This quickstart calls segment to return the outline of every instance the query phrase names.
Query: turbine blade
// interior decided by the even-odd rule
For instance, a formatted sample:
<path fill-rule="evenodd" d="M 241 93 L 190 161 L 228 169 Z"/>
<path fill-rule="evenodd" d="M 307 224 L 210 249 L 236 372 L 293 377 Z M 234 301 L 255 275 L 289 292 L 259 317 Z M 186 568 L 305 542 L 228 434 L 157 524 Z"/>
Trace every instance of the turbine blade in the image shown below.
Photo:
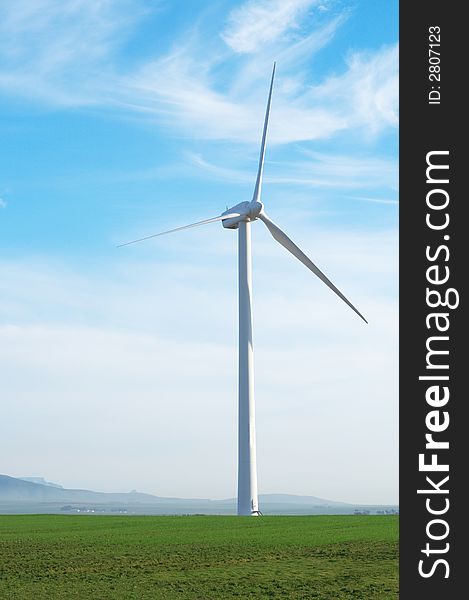
<path fill-rule="evenodd" d="M 183 230 L 203 225 L 210 223 L 241 216 L 239 213 L 230 213 L 201 221 L 191 224 L 173 229 L 162 232 L 141 238 L 128 242 L 119 245 L 116 247 L 122 247 L 156 237 Z"/>
<path fill-rule="evenodd" d="M 358 310 L 353 305 L 340 291 L 327 277 L 301 250 L 284 232 L 263 213 L 258 216 L 266 225 L 273 238 L 290 252 L 317 276 L 322 281 L 331 289 L 366 323 L 369 323 Z"/>
<path fill-rule="evenodd" d="M 252 201 L 260 201 L 262 182 L 265 152 L 266 143 L 266 139 L 270 110 L 273 86 L 274 79 L 276 67 L 276 63 L 274 62 L 270 88 L 266 110 L 264 124 L 261 146 L 258 169 L 256 182 Z"/>

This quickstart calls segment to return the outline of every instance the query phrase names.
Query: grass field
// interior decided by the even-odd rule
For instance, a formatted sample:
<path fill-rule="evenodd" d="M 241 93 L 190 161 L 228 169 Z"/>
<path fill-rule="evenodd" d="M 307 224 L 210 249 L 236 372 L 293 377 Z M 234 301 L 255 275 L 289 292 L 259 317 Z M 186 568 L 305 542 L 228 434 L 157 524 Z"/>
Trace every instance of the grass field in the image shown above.
<path fill-rule="evenodd" d="M 80 600 L 123 599 L 181 600 L 258 599 L 340 599 L 382 600 L 398 598 L 398 559 L 397 554 L 398 518 L 393 516 L 229 517 L 218 516 L 150 517 L 29 515 L 25 516 L 0 516 L 0 598 L 5 600 L 52 599 Z"/>

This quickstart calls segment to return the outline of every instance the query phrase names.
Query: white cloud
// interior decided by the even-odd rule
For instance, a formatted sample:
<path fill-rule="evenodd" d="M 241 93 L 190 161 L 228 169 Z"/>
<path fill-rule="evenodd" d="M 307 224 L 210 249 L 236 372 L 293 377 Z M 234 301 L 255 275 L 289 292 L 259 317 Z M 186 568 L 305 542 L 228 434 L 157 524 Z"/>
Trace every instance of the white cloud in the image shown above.
<path fill-rule="evenodd" d="M 232 13 L 229 26 L 224 35 L 234 49 L 250 49 L 230 71 L 230 85 L 220 86 L 219 74 L 232 53 L 217 46 L 216 40 L 211 40 L 208 50 L 202 23 L 175 42 L 173 49 L 157 57 L 142 57 L 132 68 L 124 70 L 119 61 L 118 49 L 132 33 L 145 11 L 141 0 L 91 3 L 86 0 L 37 0 L 21 0 L 13 5 L 5 3 L 0 6 L 0 51 L 5 58 L 0 72 L 0 89 L 57 105 L 68 106 L 94 105 L 137 114 L 144 119 L 172 129 L 186 137 L 201 139 L 257 143 L 263 115 L 269 75 L 274 56 L 279 62 L 270 131 L 270 142 L 279 144 L 329 138 L 347 131 L 361 130 L 364 138 L 397 124 L 397 46 L 365 54 L 357 52 L 350 55 L 344 73 L 322 80 L 315 79 L 314 72 L 305 69 L 305 62 L 331 41 L 349 13 L 343 12 L 310 22 L 303 18 L 309 8 L 319 3 L 308 0 L 269 3 L 262 1 L 247 2 Z M 296 36 L 284 38 L 283 32 L 294 28 Z M 268 48 L 259 41 L 269 39 Z"/>
<path fill-rule="evenodd" d="M 355 52 L 350 55 L 347 62 L 349 68 L 343 75 L 328 78 L 325 82 L 312 91 L 313 98 L 320 102 L 326 100 L 339 106 L 349 102 L 348 120 L 357 127 L 361 127 L 373 134 L 386 127 L 398 127 L 398 44 L 382 48 L 379 52 L 365 53 Z"/>
<path fill-rule="evenodd" d="M 1 198 L 0 199 L 0 208 L 5 208 L 7 204 L 6 201 Z"/>
<path fill-rule="evenodd" d="M 140 0 L 101 0 L 97 3 L 86 0 L 19 0 L 12 3 L 0 3 L 0 53 L 3 58 L 0 74 L 0 88 L 11 93 L 17 93 L 59 106 L 76 106 L 96 103 L 114 82 L 112 63 L 113 52 L 126 38 L 131 28 L 144 13 Z"/>
<path fill-rule="evenodd" d="M 351 198 L 357 200 L 370 203 L 382 204 L 397 205 L 399 204 L 399 201 L 396 199 L 376 198 L 359 196 L 351 196 Z"/>
<path fill-rule="evenodd" d="M 276 185 L 290 185 L 320 188 L 329 188 L 333 189 L 342 188 L 347 190 L 356 189 L 368 190 L 373 189 L 397 190 L 397 163 L 393 160 L 366 155 L 360 156 L 350 156 L 312 152 L 305 150 L 295 156 L 296 160 L 276 162 L 270 158 L 269 167 L 264 177 L 265 184 Z M 253 156 L 252 169 L 246 169 L 225 167 L 226 159 L 222 166 L 210 161 L 199 154 L 187 153 L 187 159 L 198 168 L 194 175 L 202 176 L 206 174 L 212 179 L 237 183 L 252 184 L 256 166 L 257 156 Z M 370 201 L 374 199 L 364 196 L 348 196 L 356 199 Z"/>
<path fill-rule="evenodd" d="M 201 139 L 253 142 L 258 140 L 265 104 L 265 100 L 272 61 L 262 57 L 262 72 L 255 59 L 248 59 L 238 73 L 234 72 L 230 88 L 224 91 L 217 90 L 214 72 L 219 66 L 218 60 L 205 62 L 202 69 L 197 58 L 200 51 L 198 44 L 191 40 L 189 44 L 178 48 L 163 58 L 145 66 L 123 85 L 124 92 L 122 102 L 127 103 L 127 95 L 132 98 L 132 108 L 149 117 L 153 114 L 158 121 L 177 129 L 184 135 L 191 135 Z M 280 144 L 329 138 L 347 131 L 361 131 L 363 141 L 391 127 L 397 127 L 398 92 L 397 45 L 366 54 L 355 53 L 350 55 L 343 73 L 314 84 L 309 83 L 301 70 L 295 73 L 287 60 L 285 64 L 279 63 L 269 134 L 271 144 Z M 302 53 L 309 56 L 315 52 L 309 39 L 307 45 L 295 48 L 295 57 Z M 328 24 L 324 42 L 328 41 L 338 22 L 334 20 L 334 27 Z M 313 34 L 314 39 L 323 35 L 322 30 Z"/>
<path fill-rule="evenodd" d="M 246 105 L 216 90 L 212 82 L 209 67 L 201 68 L 194 56 L 191 47 L 179 49 L 156 61 L 144 66 L 123 83 L 122 92 L 122 104 L 149 117 L 157 118 L 161 124 L 175 128 L 182 134 L 212 139 L 245 139 L 251 136 L 251 131 L 254 125 L 254 116 Z"/>
<path fill-rule="evenodd" d="M 249 0 L 233 10 L 228 17 L 228 24 L 222 35 L 223 40 L 236 52 L 243 53 L 255 52 L 260 48 L 275 41 L 291 29 L 299 26 L 300 19 L 310 7 L 319 4 L 318 0 Z"/>

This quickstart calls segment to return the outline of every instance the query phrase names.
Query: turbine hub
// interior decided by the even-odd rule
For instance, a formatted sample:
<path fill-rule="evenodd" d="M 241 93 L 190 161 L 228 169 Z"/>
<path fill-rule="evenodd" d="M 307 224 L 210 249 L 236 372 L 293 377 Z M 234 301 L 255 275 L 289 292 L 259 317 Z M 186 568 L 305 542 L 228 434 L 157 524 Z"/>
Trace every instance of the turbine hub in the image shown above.
<path fill-rule="evenodd" d="M 257 219 L 259 215 L 263 210 L 263 203 L 259 201 L 255 200 L 253 200 L 253 201 L 249 203 L 249 210 L 248 217 L 249 215 L 249 220 L 253 220 Z"/>

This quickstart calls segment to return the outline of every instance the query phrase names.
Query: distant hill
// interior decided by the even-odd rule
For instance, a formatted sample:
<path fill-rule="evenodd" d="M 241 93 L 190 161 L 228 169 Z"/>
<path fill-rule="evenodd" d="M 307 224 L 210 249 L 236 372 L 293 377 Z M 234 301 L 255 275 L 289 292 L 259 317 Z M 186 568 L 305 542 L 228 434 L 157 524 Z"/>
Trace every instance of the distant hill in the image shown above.
<path fill-rule="evenodd" d="M 61 502 L 98 502 L 135 503 L 154 503 L 165 499 L 147 494 L 137 492 L 121 493 L 108 493 L 77 489 L 69 489 L 36 483 L 22 479 L 10 477 L 5 475 L 0 475 L 0 502 L 5 501 L 24 501 L 31 500 Z"/>
<path fill-rule="evenodd" d="M 44 485 L 45 485 L 57 488 L 63 488 L 63 486 L 52 482 L 47 481 L 42 477 L 21 477 L 17 479 L 21 480 L 39 484 Z"/>
<path fill-rule="evenodd" d="M 261 494 L 259 497 L 260 501 L 270 504 L 288 504 L 312 506 L 338 506 L 349 507 L 353 505 L 347 503 L 323 499 L 313 496 L 306 496 L 286 494 Z"/>
<path fill-rule="evenodd" d="M 236 514 L 236 499 L 215 500 L 205 499 L 188 499 L 161 497 L 134 491 L 127 493 L 109 493 L 78 489 L 67 489 L 55 484 L 51 485 L 42 478 L 16 478 L 0 474 L 0 513 L 42 513 L 87 512 L 143 514 Z M 302 496 L 283 494 L 267 494 L 258 496 L 262 511 L 266 514 L 352 514 L 358 510 L 383 511 L 387 509 L 396 510 L 397 506 L 370 506 L 366 507 L 323 499 L 312 496 Z"/>

